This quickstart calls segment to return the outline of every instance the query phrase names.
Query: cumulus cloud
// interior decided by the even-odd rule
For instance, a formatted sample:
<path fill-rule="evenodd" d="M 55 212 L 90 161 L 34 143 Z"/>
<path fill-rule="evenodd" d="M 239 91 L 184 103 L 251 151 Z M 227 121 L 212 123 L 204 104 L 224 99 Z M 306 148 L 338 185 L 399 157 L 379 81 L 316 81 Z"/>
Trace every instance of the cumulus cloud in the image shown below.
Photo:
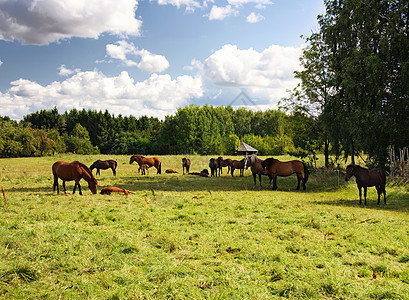
<path fill-rule="evenodd" d="M 241 5 L 252 3 L 261 8 L 267 6 L 265 5 L 269 5 L 274 4 L 269 0 L 228 0 L 228 2 L 230 5 L 237 6 L 243 6 Z"/>
<path fill-rule="evenodd" d="M 192 12 L 197 8 L 201 8 L 202 6 L 198 1 L 190 0 L 158 0 L 158 4 L 161 5 L 172 5 L 177 7 L 178 8 L 182 7 L 182 6 L 186 7 L 186 11 L 188 11 Z"/>
<path fill-rule="evenodd" d="M 224 20 L 226 17 L 237 14 L 237 10 L 233 9 L 231 5 L 228 5 L 224 7 L 220 7 L 215 5 L 212 7 L 208 17 L 209 17 L 209 20 Z"/>
<path fill-rule="evenodd" d="M 205 79 L 216 86 L 225 87 L 248 88 L 251 92 L 268 99 L 277 101 L 286 95 L 286 90 L 295 86 L 299 82 L 294 77 L 293 71 L 300 69 L 299 58 L 302 52 L 302 48 L 290 47 L 284 47 L 277 45 L 273 45 L 261 52 L 251 49 L 242 50 L 234 45 L 225 45 L 206 59 L 201 67 L 201 71 Z"/>
<path fill-rule="evenodd" d="M 64 39 L 73 37 L 94 38 L 98 38 L 100 34 L 105 32 L 113 34 L 126 35 L 140 35 L 140 29 L 143 22 L 135 18 L 135 12 L 138 4 L 137 0 L 97 0 L 77 1 L 55 0 L 27 0 L 23 1 L 7 0 L 2 0 L 0 3 L 0 39 L 8 41 L 18 40 L 23 44 L 29 44 L 44 45 Z"/>
<path fill-rule="evenodd" d="M 133 44 L 122 40 L 117 42 L 116 44 L 107 44 L 106 49 L 107 55 L 112 58 L 120 60 L 128 66 L 135 66 L 144 71 L 151 72 L 162 72 L 169 67 L 169 63 L 165 56 L 153 54 L 148 51 L 144 49 L 139 50 Z M 140 61 L 138 62 L 128 58 L 130 56 L 134 56 Z"/>
<path fill-rule="evenodd" d="M 3 63 L 0 59 L 0 67 Z"/>
<path fill-rule="evenodd" d="M 69 69 L 63 64 L 58 68 L 59 72 L 58 74 L 63 77 L 66 77 L 71 75 L 80 71 L 80 69 L 77 69 L 73 70 Z"/>
<path fill-rule="evenodd" d="M 55 106 L 61 111 L 76 109 L 108 110 L 110 113 L 126 115 L 131 114 L 135 116 L 147 115 L 162 118 L 166 115 L 172 114 L 179 107 L 186 105 L 191 98 L 201 97 L 203 93 L 201 77 L 181 76 L 173 79 L 168 75 L 152 74 L 146 81 L 135 82 L 125 70 L 115 77 L 107 77 L 98 70 L 83 72 L 79 72 L 61 82 L 54 82 L 46 86 L 28 80 L 22 79 L 11 82 L 12 87 L 5 93 L 0 93 L 0 107 L 3 115 L 7 115 L 14 119 L 20 119 L 28 113 Z"/>
<path fill-rule="evenodd" d="M 265 19 L 264 16 L 263 16 L 259 14 L 255 14 L 253 11 L 248 17 L 247 15 L 246 22 L 251 23 L 257 23 Z"/>

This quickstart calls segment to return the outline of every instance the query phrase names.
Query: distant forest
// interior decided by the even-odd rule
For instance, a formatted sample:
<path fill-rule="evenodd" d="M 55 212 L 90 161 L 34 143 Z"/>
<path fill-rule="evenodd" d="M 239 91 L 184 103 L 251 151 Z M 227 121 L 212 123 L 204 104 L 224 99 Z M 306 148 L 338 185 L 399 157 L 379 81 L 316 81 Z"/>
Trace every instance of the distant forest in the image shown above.
<path fill-rule="evenodd" d="M 145 116 L 137 118 L 133 116 L 113 116 L 108 111 L 74 110 L 60 114 L 57 109 L 43 110 L 25 116 L 23 120 L 16 122 L 7 117 L 0 117 L 0 157 L 39 156 L 69 152 L 81 154 L 122 154 L 163 155 L 168 154 L 235 155 L 240 141 L 246 142 L 259 150 L 259 155 L 278 155 L 290 153 L 304 157 L 309 155 L 312 157 L 324 149 L 326 142 L 318 123 L 315 119 L 301 114 L 289 115 L 279 110 L 253 111 L 244 108 L 234 109 L 230 106 L 201 106 L 192 105 L 178 109 L 174 115 L 166 116 L 164 120 Z"/>

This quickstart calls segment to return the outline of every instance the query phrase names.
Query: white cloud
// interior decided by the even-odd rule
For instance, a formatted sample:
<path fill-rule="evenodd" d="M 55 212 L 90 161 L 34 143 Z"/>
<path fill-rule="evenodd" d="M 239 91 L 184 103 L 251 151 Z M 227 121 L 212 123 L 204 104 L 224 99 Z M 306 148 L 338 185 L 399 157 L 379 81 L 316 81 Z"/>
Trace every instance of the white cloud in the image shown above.
<path fill-rule="evenodd" d="M 251 23 L 257 23 L 265 19 L 265 17 L 259 14 L 255 14 L 253 11 L 248 17 L 247 15 L 246 22 Z"/>
<path fill-rule="evenodd" d="M 55 106 L 62 112 L 75 108 L 80 109 L 107 110 L 111 113 L 126 115 L 131 114 L 135 116 L 147 115 L 161 118 L 175 112 L 177 108 L 187 105 L 191 98 L 201 97 L 203 93 L 201 77 L 181 76 L 173 79 L 168 75 L 152 74 L 146 81 L 136 82 L 124 71 L 115 77 L 107 77 L 99 71 L 95 71 L 80 72 L 61 82 L 54 82 L 46 86 L 40 85 L 32 81 L 21 79 L 11 82 L 12 87 L 5 93 L 0 93 L 0 110 L 3 115 L 7 115 L 14 119 L 19 119 L 32 112 Z"/>
<path fill-rule="evenodd" d="M 200 3 L 198 1 L 190 0 L 159 0 L 157 1 L 159 5 L 172 5 L 177 7 L 178 8 L 182 7 L 180 6 L 185 6 L 187 11 L 193 12 L 196 8 L 200 8 L 202 7 Z"/>
<path fill-rule="evenodd" d="M 31 44 L 44 45 L 64 39 L 73 37 L 94 38 L 98 38 L 104 32 L 121 35 L 140 35 L 140 29 L 143 22 L 135 18 L 135 12 L 138 3 L 137 0 L 97 0 L 77 1 L 55 0 L 28 0 L 24 1 L 6 0 L 0 1 L 0 39 L 8 41 L 18 40 L 23 44 Z"/>
<path fill-rule="evenodd" d="M 122 40 L 117 42 L 116 44 L 107 44 L 106 49 L 107 55 L 114 59 L 118 59 L 125 63 L 128 66 L 136 66 L 144 71 L 151 72 L 162 72 L 169 67 L 169 63 L 165 56 L 153 54 L 148 51 L 144 49 L 140 50 L 131 43 Z M 128 58 L 130 56 L 136 56 L 139 62 L 132 60 Z"/>
<path fill-rule="evenodd" d="M 218 87 L 224 87 L 247 88 L 253 93 L 261 97 L 276 101 L 286 96 L 286 90 L 294 87 L 299 82 L 294 77 L 293 71 L 300 69 L 299 58 L 302 52 L 302 48 L 288 47 L 273 45 L 261 52 L 259 52 L 253 49 L 241 50 L 234 45 L 226 45 L 216 51 L 204 61 L 201 71 L 206 80 Z"/>
<path fill-rule="evenodd" d="M 211 20 L 224 20 L 226 17 L 237 14 L 237 10 L 233 9 L 231 5 L 227 5 L 226 7 L 219 7 L 215 5 L 212 7 L 208 17 L 210 21 Z"/>
<path fill-rule="evenodd" d="M 230 5 L 237 6 L 241 6 L 245 4 L 253 3 L 257 5 L 259 7 L 264 7 L 265 5 L 269 5 L 274 4 L 269 0 L 228 0 L 228 2 Z"/>
<path fill-rule="evenodd" d="M 0 67 L 3 63 L 0 59 Z"/>
<path fill-rule="evenodd" d="M 78 72 L 80 72 L 80 69 L 77 69 L 73 70 L 69 69 L 63 64 L 58 68 L 59 72 L 58 74 L 63 77 L 66 77 Z"/>

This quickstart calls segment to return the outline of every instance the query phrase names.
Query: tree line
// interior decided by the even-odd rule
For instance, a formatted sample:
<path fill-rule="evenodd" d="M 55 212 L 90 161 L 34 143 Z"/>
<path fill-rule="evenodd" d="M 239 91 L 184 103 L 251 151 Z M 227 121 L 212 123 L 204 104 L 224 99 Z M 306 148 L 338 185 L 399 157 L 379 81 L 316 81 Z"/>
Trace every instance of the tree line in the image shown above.
<path fill-rule="evenodd" d="M 241 140 L 258 149 L 260 155 L 278 155 L 288 153 L 304 155 L 316 155 L 322 148 L 323 144 L 316 130 L 316 122 L 313 118 L 298 114 L 287 114 L 279 110 L 253 111 L 244 108 L 234 109 L 230 106 L 203 106 L 191 105 L 178 109 L 174 115 L 166 116 L 164 120 L 152 117 L 115 116 L 106 111 L 84 110 L 73 110 L 60 114 L 57 109 L 43 110 L 27 115 L 19 123 L 6 117 L 0 118 L 0 153 L 1 157 L 38 156 L 69 152 L 84 154 L 142 154 L 146 155 L 163 154 L 235 155 Z"/>
<path fill-rule="evenodd" d="M 283 102 L 284 106 L 289 107 L 294 111 L 313 116 L 320 125 L 321 131 L 331 142 L 332 148 L 351 157 L 351 162 L 355 163 L 355 156 L 364 153 L 368 165 L 385 167 L 388 163 L 388 149 L 393 148 L 403 148 L 409 146 L 409 2 L 388 0 L 384 1 L 360 0 L 325 0 L 326 13 L 318 17 L 320 30 L 306 38 L 307 45 L 300 60 L 304 69 L 295 74 L 302 81 Z"/>

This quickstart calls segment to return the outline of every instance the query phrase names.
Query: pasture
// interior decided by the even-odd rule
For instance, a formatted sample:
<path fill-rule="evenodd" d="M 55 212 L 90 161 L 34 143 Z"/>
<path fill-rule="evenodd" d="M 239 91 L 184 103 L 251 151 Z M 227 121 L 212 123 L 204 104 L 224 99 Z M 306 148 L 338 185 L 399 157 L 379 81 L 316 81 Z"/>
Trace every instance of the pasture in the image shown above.
<path fill-rule="evenodd" d="M 249 170 L 245 171 L 244 177 L 226 175 L 227 167 L 220 178 L 208 178 L 182 174 L 182 156 L 162 156 L 162 175 L 157 175 L 154 167 L 146 177 L 138 173 L 138 165 L 129 163 L 130 156 L 103 156 L 59 155 L 55 157 L 0 159 L 0 187 L 4 187 L 5 199 L 1 194 L 0 243 L 0 298 L 103 299 L 270 299 L 280 298 L 301 299 L 409 299 L 409 188 L 386 184 L 387 205 L 376 205 L 377 194 L 375 188 L 368 188 L 368 206 L 358 205 L 358 192 L 354 180 L 346 183 L 341 176 L 341 184 L 338 188 L 336 172 L 312 170 L 305 191 L 295 191 L 297 177 L 278 178 L 278 191 L 253 188 L 253 179 Z M 98 159 L 113 159 L 118 162 L 117 177 L 109 170 L 102 170 L 98 177 L 98 192 L 104 187 L 113 186 L 124 188 L 136 193 L 128 196 L 114 193 L 110 195 L 92 194 L 85 182 L 81 181 L 83 196 L 72 193 L 74 182 L 67 182 L 67 194 L 63 194 L 60 181 L 60 194 L 53 193 L 51 166 L 57 160 L 73 161 L 78 160 L 89 166 Z M 207 167 L 210 156 L 191 156 L 191 172 L 198 172 Z M 179 174 L 165 174 L 167 168 L 175 169 Z M 263 186 L 267 184 L 269 178 L 263 177 Z M 284 161 L 290 157 L 279 157 Z"/>

